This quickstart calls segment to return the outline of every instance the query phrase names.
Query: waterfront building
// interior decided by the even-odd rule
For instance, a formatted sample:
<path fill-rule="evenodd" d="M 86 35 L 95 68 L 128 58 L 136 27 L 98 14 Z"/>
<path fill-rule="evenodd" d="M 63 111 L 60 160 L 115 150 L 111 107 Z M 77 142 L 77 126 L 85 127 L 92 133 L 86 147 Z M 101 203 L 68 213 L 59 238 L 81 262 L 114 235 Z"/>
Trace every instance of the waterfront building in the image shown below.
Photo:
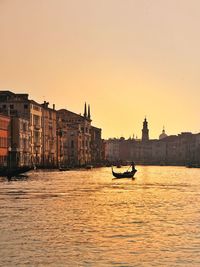
<path fill-rule="evenodd" d="M 3 114 L 0 114 L 0 168 L 8 166 L 9 162 L 9 150 L 10 142 L 9 144 L 10 136 L 10 117 Z"/>
<path fill-rule="evenodd" d="M 91 121 L 90 107 L 85 104 L 83 116 L 64 109 L 57 111 L 56 112 L 54 104 L 52 109 L 49 107 L 49 103 L 45 101 L 41 104 L 29 99 L 28 94 L 16 94 L 10 91 L 0 91 L 0 111 L 7 114 L 12 118 L 11 123 L 11 135 L 10 152 L 12 156 L 11 159 L 13 165 L 18 166 L 33 165 L 47 168 L 64 165 L 77 166 L 83 166 L 91 163 L 91 161 L 98 162 L 101 160 L 101 147 L 102 143 L 101 138 L 101 129 L 91 126 Z"/>
<path fill-rule="evenodd" d="M 132 139 L 130 143 L 129 144 L 129 148 L 128 146 L 129 152 L 129 154 L 130 156 L 128 160 L 131 160 L 135 162 L 138 162 L 141 157 L 141 148 L 140 144 L 141 140 L 136 139 Z"/>
<path fill-rule="evenodd" d="M 120 144 L 119 139 L 115 138 L 111 139 L 111 138 L 106 141 L 105 142 L 105 158 L 107 161 L 114 162 L 120 161 L 121 157 L 120 152 Z"/>
<path fill-rule="evenodd" d="M 31 164 L 38 166 L 41 166 L 42 164 L 42 155 L 43 139 L 43 135 L 42 118 L 43 112 L 42 114 L 42 109 L 41 105 L 36 102 L 32 100 L 31 99 L 29 103 L 30 109 L 30 123 L 31 139 L 30 143 L 31 149 Z"/>
<path fill-rule="evenodd" d="M 29 141 L 30 153 L 30 158 L 29 162 L 33 165 L 41 165 L 42 151 L 42 109 L 41 105 L 34 101 L 28 99 L 28 94 L 16 94 L 12 92 L 8 91 L 0 91 L 0 108 L 3 112 L 8 114 L 12 117 L 16 117 L 24 119 L 29 121 L 29 125 L 30 137 Z M 11 147 L 11 153 L 14 152 L 15 154 L 15 148 Z"/>
<path fill-rule="evenodd" d="M 60 168 L 69 164 L 68 159 L 68 134 L 67 125 L 63 122 L 62 122 L 61 118 L 58 117 L 58 113 L 57 116 L 57 128 L 56 132 L 57 140 L 56 145 L 57 143 L 57 166 Z"/>
<path fill-rule="evenodd" d="M 84 134 L 81 130 L 81 126 L 77 123 L 73 123 L 75 124 L 70 124 L 70 126 L 68 126 L 67 136 L 68 144 L 68 162 L 69 166 L 83 166 L 89 163 L 90 163 L 90 158 L 88 159 L 87 149 L 85 141 Z"/>
<path fill-rule="evenodd" d="M 190 163 L 200 164 L 199 157 L 200 148 L 199 144 L 200 140 L 199 141 L 200 135 L 200 134 L 193 134 L 189 132 L 181 132 L 183 133 L 176 135 L 178 136 L 170 136 L 164 139 L 163 141 L 165 141 L 166 145 L 166 162 L 169 164 L 173 164 L 173 163 L 181 165 L 186 165 Z"/>
<path fill-rule="evenodd" d="M 58 118 L 61 122 L 62 126 L 60 127 L 68 129 L 67 130 L 67 135 L 68 159 L 69 165 L 78 166 L 82 166 L 91 163 L 91 128 L 90 107 L 86 108 L 86 103 L 85 105 L 84 112 L 83 116 L 70 111 L 65 109 L 58 110 L 57 113 Z"/>
<path fill-rule="evenodd" d="M 45 100 L 43 104 L 41 104 L 42 108 L 42 157 L 41 164 L 43 167 L 50 168 L 57 166 L 57 138 L 56 134 L 57 128 L 57 120 L 55 106 L 54 104 L 52 109 L 51 107 L 50 109 L 48 101 L 47 103 Z"/>
<path fill-rule="evenodd" d="M 102 146 L 101 129 L 93 126 L 91 126 L 91 162 L 93 165 L 98 164 L 100 164 L 102 161 Z"/>
<path fill-rule="evenodd" d="M 13 167 L 20 167 L 27 166 L 31 165 L 30 160 L 31 156 L 30 139 L 31 135 L 30 134 L 29 124 L 29 120 L 23 118 L 11 116 L 11 129 L 10 134 L 11 138 L 10 143 L 10 147 L 12 148 L 10 157 L 11 157 L 12 168 Z"/>
<path fill-rule="evenodd" d="M 101 144 L 102 144 L 101 147 L 101 154 L 102 164 L 106 163 L 107 162 L 106 157 L 106 152 L 105 154 L 106 146 L 106 140 L 102 139 Z"/>

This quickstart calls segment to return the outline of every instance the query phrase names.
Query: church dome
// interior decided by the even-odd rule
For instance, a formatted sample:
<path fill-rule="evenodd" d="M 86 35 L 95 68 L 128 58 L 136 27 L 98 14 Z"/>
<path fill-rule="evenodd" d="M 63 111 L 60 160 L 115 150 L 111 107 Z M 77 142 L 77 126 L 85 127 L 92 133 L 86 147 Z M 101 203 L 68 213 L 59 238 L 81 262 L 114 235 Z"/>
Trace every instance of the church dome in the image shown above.
<path fill-rule="evenodd" d="M 163 131 L 162 132 L 159 136 L 159 140 L 166 138 L 168 136 L 165 132 L 165 130 L 163 126 Z"/>

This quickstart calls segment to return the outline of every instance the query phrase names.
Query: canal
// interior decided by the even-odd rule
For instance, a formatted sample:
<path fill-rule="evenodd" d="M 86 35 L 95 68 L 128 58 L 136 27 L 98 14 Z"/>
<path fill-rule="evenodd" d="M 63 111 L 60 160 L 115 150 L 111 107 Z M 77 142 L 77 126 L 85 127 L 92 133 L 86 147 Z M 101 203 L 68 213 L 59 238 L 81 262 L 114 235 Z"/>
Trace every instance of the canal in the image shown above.
<path fill-rule="evenodd" d="M 21 180 L 13 180 L 8 182 L 5 178 L 0 178 L 0 266 L 117 266 L 200 266 L 200 169 L 189 169 L 184 167 L 148 166 L 137 166 L 138 171 L 133 179 L 112 179 L 111 168 L 102 168 L 87 170 L 81 170 L 61 172 L 57 171 L 33 171 Z"/>

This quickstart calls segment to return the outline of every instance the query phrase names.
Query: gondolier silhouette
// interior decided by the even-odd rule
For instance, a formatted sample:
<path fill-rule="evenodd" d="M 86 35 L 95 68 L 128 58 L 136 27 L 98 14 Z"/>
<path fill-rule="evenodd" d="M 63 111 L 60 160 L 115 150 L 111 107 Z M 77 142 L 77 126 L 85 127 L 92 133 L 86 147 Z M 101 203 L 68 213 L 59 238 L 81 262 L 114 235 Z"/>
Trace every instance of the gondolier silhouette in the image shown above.
<path fill-rule="evenodd" d="M 133 162 L 131 164 L 132 168 L 132 172 L 133 171 L 137 170 L 135 168 L 135 163 Z"/>

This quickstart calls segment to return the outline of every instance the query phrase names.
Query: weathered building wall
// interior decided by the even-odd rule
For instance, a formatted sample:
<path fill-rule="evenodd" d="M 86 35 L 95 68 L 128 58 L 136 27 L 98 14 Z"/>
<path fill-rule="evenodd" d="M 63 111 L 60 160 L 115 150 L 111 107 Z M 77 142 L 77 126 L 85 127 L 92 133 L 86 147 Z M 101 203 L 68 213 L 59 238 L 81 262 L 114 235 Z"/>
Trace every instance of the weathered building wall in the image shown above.
<path fill-rule="evenodd" d="M 8 153 L 9 153 L 8 149 L 10 145 L 9 140 L 10 142 L 10 119 L 9 117 L 2 114 L 0 114 L 0 168 L 8 165 L 8 159 L 9 161 L 8 155 L 9 157 Z"/>

